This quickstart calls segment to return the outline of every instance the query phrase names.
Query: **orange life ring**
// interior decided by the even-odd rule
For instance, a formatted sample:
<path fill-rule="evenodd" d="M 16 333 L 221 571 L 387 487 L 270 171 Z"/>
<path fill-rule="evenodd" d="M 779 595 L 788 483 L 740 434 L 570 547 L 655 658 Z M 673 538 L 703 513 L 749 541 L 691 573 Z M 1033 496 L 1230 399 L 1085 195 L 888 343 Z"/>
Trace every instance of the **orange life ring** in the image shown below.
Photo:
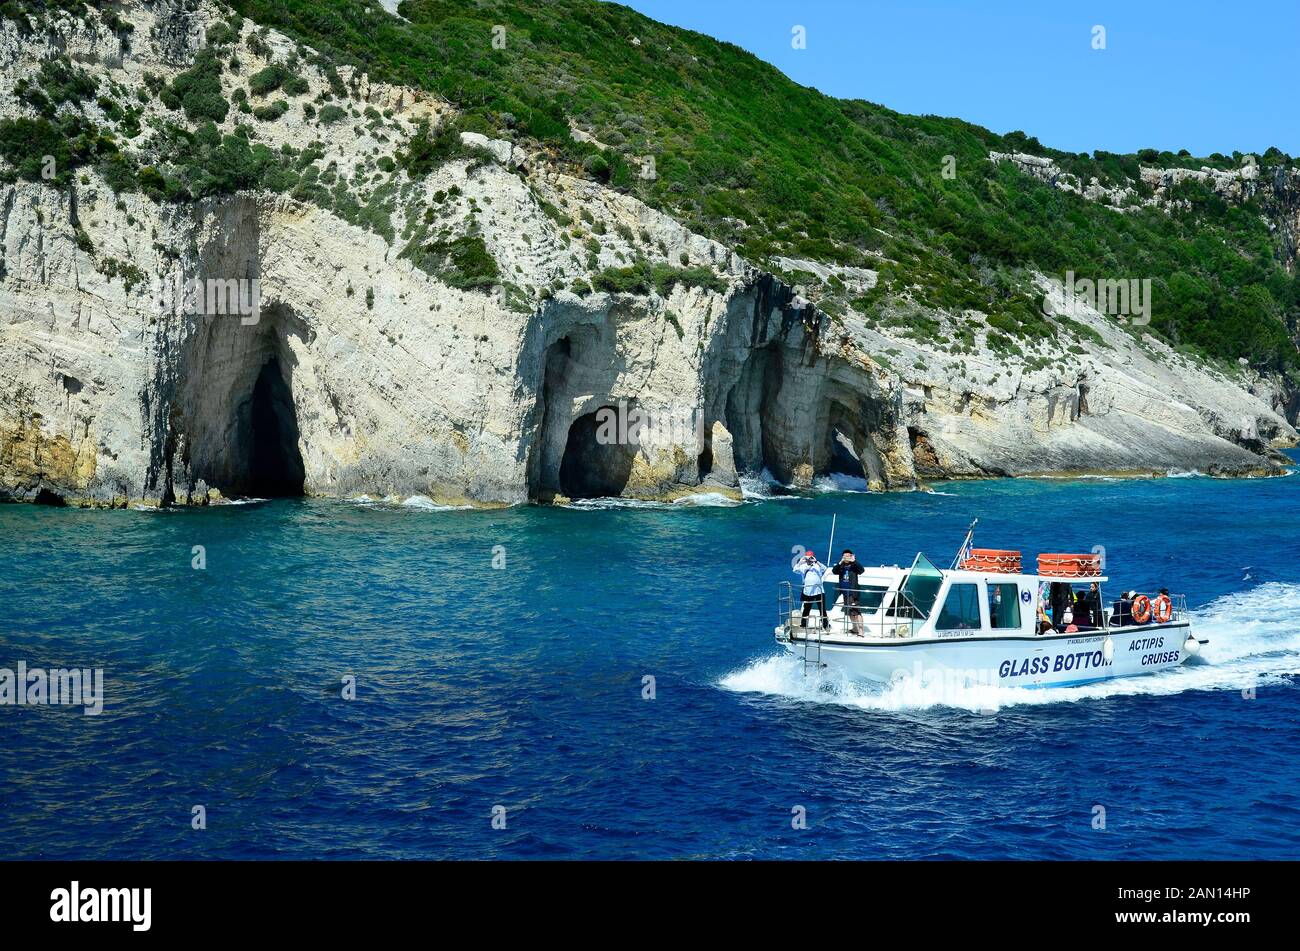
<path fill-rule="evenodd" d="M 1150 619 L 1152 607 L 1150 599 L 1145 595 L 1140 595 L 1132 602 L 1132 614 L 1134 621 L 1140 624 L 1145 624 Z"/>
<path fill-rule="evenodd" d="M 1156 623 L 1166 623 L 1171 620 L 1173 612 L 1172 602 L 1169 596 L 1161 594 L 1155 600 L 1153 608 L 1153 616 Z"/>

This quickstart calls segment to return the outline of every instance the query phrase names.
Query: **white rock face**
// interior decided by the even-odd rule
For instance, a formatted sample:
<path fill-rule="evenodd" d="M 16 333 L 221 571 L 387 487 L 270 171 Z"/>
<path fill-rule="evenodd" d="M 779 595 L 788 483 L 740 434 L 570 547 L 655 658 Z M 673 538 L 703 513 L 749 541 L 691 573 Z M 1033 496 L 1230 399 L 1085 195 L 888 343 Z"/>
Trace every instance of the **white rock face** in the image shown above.
<path fill-rule="evenodd" d="M 386 186 L 395 197 L 391 238 L 287 195 L 258 191 L 171 204 L 113 191 L 89 168 L 66 191 L 27 181 L 0 188 L 0 495 L 23 499 L 60 497 L 89 503 L 206 502 L 210 496 L 302 491 L 329 496 L 422 497 L 433 503 L 511 504 L 580 494 L 667 498 L 698 491 L 738 493 L 739 476 L 766 470 L 799 486 L 836 466 L 853 465 L 877 488 L 911 488 L 931 478 L 1071 470 L 1274 472 L 1270 445 L 1293 445 L 1296 435 L 1266 380 L 1229 380 L 1082 308 L 1070 315 L 1100 336 L 1064 371 L 995 355 L 979 315 L 938 315 L 946 328 L 973 321 L 979 329 L 977 352 L 952 358 L 940 346 L 869 327 L 856 315 L 833 319 L 735 253 L 628 196 L 565 174 L 511 142 L 464 133 L 473 151 L 416 180 L 379 171 L 423 119 L 438 124 L 453 112 L 444 102 L 343 71 L 345 116 L 326 130 L 295 103 L 280 120 L 254 123 L 233 109 L 222 130 L 244 123 L 269 149 L 319 147 L 318 163 L 379 201 Z M 217 10 L 159 3 L 126 8 L 137 29 L 129 51 L 106 31 L 72 25 L 43 42 L 19 41 L 7 21 L 0 33 L 0 93 L 62 46 L 103 79 L 134 89 L 147 70 L 170 79 L 188 66 Z M 407 243 L 477 238 L 499 268 L 497 287 L 464 287 L 414 264 Z M 599 273 L 636 262 L 676 269 L 677 279 L 627 294 L 590 291 Z M 265 57 L 240 47 L 241 73 L 223 77 L 227 93 L 294 45 L 270 30 Z M 870 290 L 876 272 L 790 260 L 779 265 Z M 205 297 L 213 280 L 257 301 L 257 313 L 219 312 Z M 304 66 L 312 97 L 329 87 L 325 76 Z M 4 96 L 4 115 L 24 114 L 12 95 Z M 145 116 L 177 118 L 153 100 Z M 201 308 L 187 294 L 195 280 L 205 292 Z"/>
<path fill-rule="evenodd" d="M 1170 469 L 1234 473 L 1268 470 L 1262 461 L 1272 445 L 1294 445 L 1295 433 L 1267 393 L 1264 399 L 1243 387 L 1243 381 L 1228 379 L 1194 363 L 1136 328 L 1133 334 L 1079 301 L 1068 306 L 1059 288 L 1043 278 L 1042 284 L 1058 312 L 1093 330 L 1100 342 L 1086 341 L 1069 370 L 1031 370 L 988 353 L 965 357 L 956 375 L 910 374 L 905 402 L 909 424 L 925 438 L 928 466 L 917 466 L 924 472 L 1024 474 L 1038 472 L 1157 472 Z"/>
<path fill-rule="evenodd" d="M 480 133 L 468 132 L 461 132 L 460 137 L 464 144 L 473 148 L 481 149 L 490 154 L 497 163 L 513 168 L 517 160 L 515 156 L 516 148 L 508 141 L 490 138 Z"/>

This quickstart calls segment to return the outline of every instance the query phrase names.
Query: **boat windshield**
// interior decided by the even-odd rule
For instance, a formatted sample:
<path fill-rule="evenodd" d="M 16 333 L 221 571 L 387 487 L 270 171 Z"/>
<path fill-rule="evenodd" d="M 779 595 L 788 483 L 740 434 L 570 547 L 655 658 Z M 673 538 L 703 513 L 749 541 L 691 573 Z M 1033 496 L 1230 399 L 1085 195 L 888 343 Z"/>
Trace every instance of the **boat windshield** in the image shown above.
<path fill-rule="evenodd" d="M 883 600 L 890 588 L 882 586 L 864 585 L 859 588 L 859 607 L 871 611 L 877 610 L 881 605 Z"/>
<path fill-rule="evenodd" d="M 928 617 L 933 607 L 943 580 L 942 573 L 922 554 L 918 554 L 903 586 L 903 594 L 917 610 L 921 617 Z"/>

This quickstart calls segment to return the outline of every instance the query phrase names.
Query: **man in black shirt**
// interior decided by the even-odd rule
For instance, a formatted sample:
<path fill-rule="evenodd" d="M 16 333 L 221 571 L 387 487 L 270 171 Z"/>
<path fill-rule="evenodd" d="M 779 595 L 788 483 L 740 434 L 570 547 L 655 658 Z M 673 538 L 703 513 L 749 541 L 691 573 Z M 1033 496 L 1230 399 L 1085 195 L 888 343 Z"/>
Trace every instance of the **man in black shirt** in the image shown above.
<path fill-rule="evenodd" d="M 857 563 L 853 551 L 846 549 L 842 554 L 840 562 L 832 569 L 839 579 L 838 585 L 846 612 L 851 621 L 853 633 L 858 636 L 863 636 L 863 624 L 861 611 L 859 607 L 860 594 L 859 577 L 865 570 L 861 564 Z"/>

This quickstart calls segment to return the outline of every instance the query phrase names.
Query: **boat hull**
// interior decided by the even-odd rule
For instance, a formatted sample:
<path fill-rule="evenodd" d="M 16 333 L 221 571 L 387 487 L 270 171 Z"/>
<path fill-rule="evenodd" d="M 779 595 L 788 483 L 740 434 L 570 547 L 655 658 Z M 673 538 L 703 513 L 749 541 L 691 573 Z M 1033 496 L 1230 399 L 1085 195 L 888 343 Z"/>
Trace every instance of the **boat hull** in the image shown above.
<path fill-rule="evenodd" d="M 1187 650 L 1190 627 L 1186 622 L 1036 637 L 982 637 L 916 640 L 845 642 L 841 640 L 818 642 L 815 629 L 806 647 L 801 637 L 785 643 L 788 650 L 809 661 L 839 668 L 855 678 L 886 683 L 908 677 L 929 680 L 939 677 L 952 682 L 1028 687 L 1076 685 L 1114 678 L 1147 674 L 1178 666 L 1198 654 L 1202 641 L 1196 641 L 1196 650 Z"/>

